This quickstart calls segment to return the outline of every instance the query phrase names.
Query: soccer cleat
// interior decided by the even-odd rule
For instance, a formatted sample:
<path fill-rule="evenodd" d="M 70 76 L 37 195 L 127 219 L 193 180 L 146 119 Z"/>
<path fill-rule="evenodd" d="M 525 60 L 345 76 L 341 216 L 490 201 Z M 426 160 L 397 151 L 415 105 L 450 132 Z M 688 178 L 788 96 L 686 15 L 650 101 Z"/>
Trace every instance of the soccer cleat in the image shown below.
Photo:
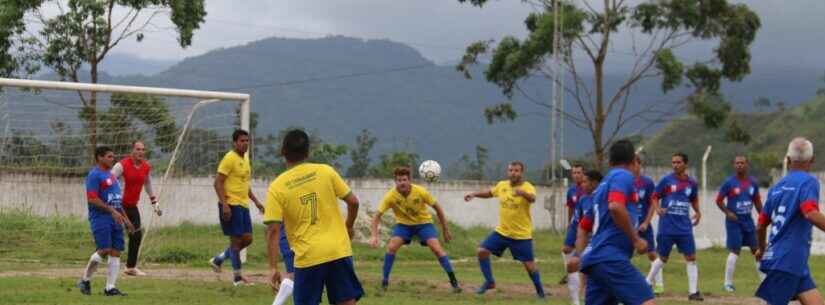
<path fill-rule="evenodd" d="M 654 293 L 656 294 L 660 294 L 664 293 L 665 289 L 664 290 L 664 285 L 660 284 L 656 284 L 653 289 Z"/>
<path fill-rule="evenodd" d="M 565 273 L 559 281 L 558 284 L 561 285 L 566 285 L 568 282 L 568 275 L 566 274 Z"/>
<path fill-rule="evenodd" d="M 453 293 L 460 293 L 463 291 L 459 284 L 457 280 L 451 280 L 450 283 L 451 284 Z"/>
<path fill-rule="evenodd" d="M 476 291 L 477 294 L 484 294 L 487 290 L 494 289 L 495 287 L 495 283 L 486 282 L 482 284 Z"/>
<path fill-rule="evenodd" d="M 127 296 L 127 294 L 120 291 L 116 288 L 111 288 L 113 289 L 104 290 L 104 295 L 107 296 Z"/>
<path fill-rule="evenodd" d="M 736 288 L 731 284 L 725 284 L 723 288 L 725 292 L 735 292 L 736 290 Z"/>
<path fill-rule="evenodd" d="M 145 276 L 148 275 L 144 272 L 136 268 L 127 268 L 124 272 L 124 274 L 131 276 Z"/>
<path fill-rule="evenodd" d="M 218 273 L 222 272 L 221 271 L 221 265 L 220 265 L 215 262 L 215 258 L 214 257 L 210 259 L 208 263 L 212 268 L 213 272 Z"/>
<path fill-rule="evenodd" d="M 701 292 L 697 291 L 696 293 L 690 294 L 688 298 L 690 302 L 691 301 L 704 301 L 704 298 Z"/>
<path fill-rule="evenodd" d="M 90 295 L 91 293 L 91 286 L 90 281 L 87 281 L 81 280 L 77 282 L 76 287 L 79 288 L 80 292 L 85 295 Z"/>
<path fill-rule="evenodd" d="M 382 292 L 383 291 L 387 291 L 388 289 L 388 284 L 389 286 L 388 280 L 382 280 L 381 285 Z"/>
<path fill-rule="evenodd" d="M 236 276 L 233 281 L 233 285 L 236 286 L 253 286 L 256 285 L 247 278 L 243 276 Z"/>

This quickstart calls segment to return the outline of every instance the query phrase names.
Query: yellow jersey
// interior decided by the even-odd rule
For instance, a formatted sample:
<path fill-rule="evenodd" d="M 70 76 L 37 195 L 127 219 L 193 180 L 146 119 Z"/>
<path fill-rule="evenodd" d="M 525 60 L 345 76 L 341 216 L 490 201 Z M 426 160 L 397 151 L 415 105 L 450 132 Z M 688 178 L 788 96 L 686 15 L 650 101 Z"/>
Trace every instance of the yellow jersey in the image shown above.
<path fill-rule="evenodd" d="M 405 198 L 394 186 L 384 197 L 379 206 L 378 211 L 382 213 L 386 212 L 388 209 L 392 209 L 397 223 L 408 225 L 412 225 L 423 224 L 432 222 L 432 216 L 428 210 L 428 206 L 435 206 L 437 203 L 433 197 L 428 193 L 426 189 L 412 183 L 410 192 Z"/>
<path fill-rule="evenodd" d="M 532 239 L 532 222 L 530 209 L 532 204 L 523 197 L 515 195 L 515 189 L 520 189 L 535 196 L 536 192 L 535 188 L 531 183 L 524 181 L 518 186 L 513 187 L 508 179 L 500 182 L 490 190 L 491 194 L 500 201 L 500 210 L 499 208 L 500 219 L 499 224 L 495 231 L 504 236 L 517 240 Z"/>
<path fill-rule="evenodd" d="M 291 168 L 280 175 L 269 185 L 265 208 L 264 223 L 269 224 L 280 222 L 284 224 L 289 245 L 295 254 L 294 263 L 296 267 L 306 268 L 353 255 L 350 240 L 339 206 L 338 199 L 346 197 L 351 193 L 351 189 L 333 168 L 325 164 L 302 163 Z"/>
<path fill-rule="evenodd" d="M 238 205 L 248 208 L 251 173 L 251 165 L 247 153 L 243 157 L 233 150 L 225 154 L 223 158 L 219 164 L 217 172 L 226 176 L 224 183 L 224 187 L 226 194 L 227 205 Z"/>

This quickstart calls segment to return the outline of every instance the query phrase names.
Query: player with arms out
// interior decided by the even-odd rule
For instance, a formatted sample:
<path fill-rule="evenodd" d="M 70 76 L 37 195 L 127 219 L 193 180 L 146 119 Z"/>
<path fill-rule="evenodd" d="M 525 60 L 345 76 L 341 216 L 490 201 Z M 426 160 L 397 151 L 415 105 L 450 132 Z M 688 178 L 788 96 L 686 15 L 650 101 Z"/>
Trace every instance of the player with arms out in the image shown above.
<path fill-rule="evenodd" d="M 589 305 L 616 304 L 621 303 L 627 305 L 655 305 L 653 292 L 643 276 L 630 262 L 634 250 L 641 254 L 647 252 L 647 243 L 638 235 L 637 224 L 639 211 L 634 204 L 637 200 L 634 185 L 633 167 L 637 166 L 633 144 L 626 140 L 620 140 L 611 145 L 609 152 L 610 171 L 602 180 L 592 196 L 592 204 L 580 221 L 576 244 L 576 254 L 568 264 L 568 270 L 573 271 L 580 269 L 587 277 L 585 303 Z"/>
<path fill-rule="evenodd" d="M 703 301 L 703 297 L 698 288 L 698 267 L 696 261 L 696 251 L 693 227 L 698 225 L 702 215 L 699 208 L 698 195 L 698 186 L 695 180 L 686 173 L 688 158 L 684 153 L 676 153 L 671 157 L 673 173 L 662 178 L 656 188 L 654 200 L 660 199 L 658 205 L 659 223 L 657 235 L 657 247 L 659 258 L 654 261 L 647 277 L 648 283 L 652 283 L 667 261 L 674 245 L 685 257 L 689 288 L 689 294 L 688 299 L 692 301 Z M 693 218 L 689 216 L 691 207 L 694 212 Z"/>
<path fill-rule="evenodd" d="M 725 215 L 726 243 L 729 253 L 726 264 L 723 290 L 734 293 L 733 277 L 736 264 L 742 246 L 748 246 L 754 255 L 757 249 L 754 220 L 751 215 L 754 205 L 758 213 L 762 208 L 762 204 L 758 184 L 755 178 L 748 175 L 749 160 L 743 155 L 736 155 L 733 161 L 735 175 L 729 177 L 720 188 L 716 200 L 716 204 Z M 759 267 L 758 260 L 756 266 L 758 272 Z M 764 274 L 760 273 L 760 277 L 764 278 Z"/>
<path fill-rule="evenodd" d="M 813 226 L 825 232 L 825 216 L 818 209 L 820 186 L 816 178 L 808 173 L 814 164 L 814 145 L 806 138 L 795 138 L 789 144 L 786 160 L 789 172 L 768 191 L 766 203 L 759 216 L 757 231 L 758 244 L 757 259 L 761 259 L 760 270 L 767 274 L 756 292 L 756 296 L 764 300 L 771 305 L 786 305 L 793 299 L 798 299 L 802 305 L 819 305 L 825 303 L 812 278 L 808 263 L 811 245 Z"/>
<path fill-rule="evenodd" d="M 349 187 L 336 171 L 330 165 L 309 163 L 305 161 L 309 156 L 309 137 L 303 130 L 292 130 L 285 135 L 281 151 L 287 162 L 287 170 L 276 178 L 270 185 L 267 194 L 264 222 L 268 226 L 267 233 L 268 250 L 271 273 L 270 284 L 273 288 L 278 287 L 282 277 L 277 266 L 277 259 L 280 249 L 280 239 L 281 223 L 285 229 L 288 242 L 294 252 L 294 286 L 293 301 L 295 305 L 319 305 L 325 286 L 329 304 L 355 304 L 363 296 L 364 292 L 354 270 L 351 243 L 353 225 L 358 212 L 359 202 Z M 346 221 L 342 218 L 338 202 L 339 198 L 347 204 L 347 214 Z"/>
<path fill-rule="evenodd" d="M 566 265 L 573 252 L 575 246 L 577 227 L 577 221 L 574 222 L 574 214 L 578 207 L 578 203 L 580 199 L 585 193 L 582 189 L 581 185 L 584 179 L 584 167 L 580 164 L 574 164 L 571 169 L 571 177 L 574 183 L 574 185 L 568 188 L 566 195 L 567 218 L 569 225 L 567 229 L 566 235 L 562 249 L 562 256 L 564 264 Z M 568 280 L 567 275 L 564 275 L 558 284 L 567 284 Z"/>
<path fill-rule="evenodd" d="M 229 236 L 230 244 L 224 251 L 208 261 L 215 272 L 220 272 L 222 263 L 228 256 L 231 260 L 234 276 L 233 281 L 234 285 L 251 284 L 249 280 L 241 273 L 242 263 L 240 257 L 240 251 L 249 246 L 253 241 L 251 217 L 249 212 L 248 201 L 252 200 L 262 214 L 265 209 L 252 192 L 251 187 L 251 166 L 247 152 L 249 147 L 249 134 L 243 130 L 237 130 L 232 133 L 233 149 L 226 154 L 219 164 L 214 183 L 214 187 L 219 200 L 218 207 L 221 227 L 225 236 Z"/>
<path fill-rule="evenodd" d="M 533 228 L 530 209 L 536 198 L 536 191 L 534 186 L 523 179 L 524 165 L 519 161 L 513 161 L 508 166 L 508 180 L 501 181 L 491 189 L 467 194 L 464 199 L 468 202 L 475 198 L 498 198 L 500 205 L 499 212 L 500 218 L 498 227 L 481 244 L 477 250 L 477 255 L 481 271 L 484 275 L 485 281 L 476 292 L 483 295 L 487 290 L 495 288 L 495 280 L 492 273 L 490 254 L 501 256 L 505 250 L 509 248 L 512 255 L 515 260 L 522 262 L 535 287 L 536 293 L 539 298 L 545 298 L 545 293 L 540 278 L 539 270 L 534 260 L 532 232 Z"/>
<path fill-rule="evenodd" d="M 123 198 L 123 207 L 128 218 L 135 228 L 135 232 L 129 235 L 127 260 L 126 269 L 124 273 L 131 276 L 144 276 L 146 274 L 137 268 L 138 254 L 143 235 L 141 225 L 141 216 L 137 205 L 139 201 L 141 189 L 144 189 L 150 199 L 151 204 L 155 212 L 160 216 L 161 213 L 157 206 L 158 201 L 152 188 L 150 172 L 152 167 L 145 158 L 145 144 L 141 141 L 135 141 L 132 145 L 133 149 L 130 155 L 116 163 L 111 170 L 112 175 L 117 179 L 122 176 L 124 181 Z"/>
<path fill-rule="evenodd" d="M 451 285 L 455 293 L 462 292 L 460 288 L 449 259 L 438 239 L 438 233 L 432 222 L 432 217 L 428 210 L 428 206 L 435 210 L 444 236 L 444 240 L 447 244 L 452 238 L 447 225 L 446 215 L 440 206 L 424 187 L 411 183 L 411 173 L 409 167 L 400 167 L 395 169 L 393 173 L 396 186 L 386 193 L 379 206 L 378 211 L 372 220 L 370 245 L 377 248 L 379 244 L 379 226 L 382 216 L 387 210 L 392 209 L 396 221 L 391 238 L 387 246 L 387 252 L 384 258 L 382 288 L 386 289 L 389 283 L 389 277 L 397 251 L 405 244 L 410 244 L 415 236 L 421 245 L 429 247 L 448 276 Z"/>
<path fill-rule="evenodd" d="M 108 256 L 108 273 L 104 295 L 109 296 L 124 296 L 127 295 L 115 287 L 120 265 L 120 252 L 124 250 L 123 229 L 124 223 L 130 233 L 134 231 L 134 227 L 126 216 L 122 206 L 122 196 L 118 180 L 109 172 L 114 162 L 114 154 L 111 148 L 103 146 L 95 150 L 96 165 L 89 173 L 86 178 L 86 195 L 88 203 L 88 217 L 96 246 L 96 250 L 92 255 L 77 286 L 82 294 L 91 295 L 91 277 L 104 258 Z"/>

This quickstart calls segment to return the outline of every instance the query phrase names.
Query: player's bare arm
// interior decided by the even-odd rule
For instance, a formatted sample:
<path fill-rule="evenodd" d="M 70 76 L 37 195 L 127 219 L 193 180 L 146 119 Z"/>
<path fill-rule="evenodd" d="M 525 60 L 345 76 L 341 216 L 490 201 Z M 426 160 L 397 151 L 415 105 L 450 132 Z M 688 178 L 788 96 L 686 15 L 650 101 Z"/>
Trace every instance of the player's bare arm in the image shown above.
<path fill-rule="evenodd" d="M 767 230 L 771 223 L 770 217 L 762 219 L 761 216 L 756 229 L 757 239 L 757 249 L 754 255 L 757 260 L 761 260 L 767 246 Z"/>
<path fill-rule="evenodd" d="M 657 207 L 655 208 L 656 212 L 660 217 L 665 215 L 667 212 L 667 208 L 662 208 L 661 205 L 661 199 L 657 196 L 654 194 L 655 195 L 651 197 L 651 205 Z"/>
<path fill-rule="evenodd" d="M 268 223 L 266 235 L 267 244 L 268 260 L 271 274 L 269 279 L 270 283 L 269 283 L 273 290 L 277 290 L 280 285 L 281 280 L 281 276 L 277 266 L 278 264 L 278 257 L 280 257 L 280 250 L 279 246 L 280 238 L 280 229 L 281 223 L 279 222 Z"/>
<path fill-rule="evenodd" d="M 359 200 L 353 193 L 349 193 L 351 194 L 346 195 L 343 199 L 347 205 L 347 212 L 346 225 L 349 235 L 352 240 L 353 237 L 353 228 L 356 217 L 358 213 L 359 205 L 360 205 Z"/>
<path fill-rule="evenodd" d="M 381 212 L 376 212 L 375 216 L 373 217 L 370 229 L 371 235 L 371 237 L 369 243 L 371 247 L 376 248 L 378 247 L 379 243 L 379 226 L 383 213 Z"/>
<path fill-rule="evenodd" d="M 265 210 L 264 206 L 263 206 L 257 198 L 252 191 L 251 187 L 248 192 L 248 195 L 249 197 L 257 207 L 261 214 L 264 214 Z"/>
<path fill-rule="evenodd" d="M 614 222 L 616 223 L 617 227 L 630 237 L 631 241 L 638 253 L 642 254 L 646 252 L 647 248 L 647 242 L 639 237 L 636 231 L 631 224 L 630 216 L 624 203 L 613 202 L 609 202 L 608 209 Z"/>
<path fill-rule="evenodd" d="M 231 217 L 231 210 L 228 204 L 226 197 L 226 193 L 224 184 L 227 177 L 226 175 L 218 173 L 215 179 L 214 184 L 214 188 L 218 197 L 219 202 L 221 205 L 222 211 L 222 219 L 227 222 Z"/>
<path fill-rule="evenodd" d="M 759 213 L 761 212 L 763 207 L 763 203 L 760 196 L 757 193 L 757 197 L 756 195 L 753 201 L 756 209 L 756 212 Z"/>
<path fill-rule="evenodd" d="M 694 211 L 693 220 L 693 226 L 697 226 L 700 222 L 702 215 L 699 206 L 698 198 L 691 201 L 691 205 Z"/>
<path fill-rule="evenodd" d="M 580 256 L 590 241 L 590 231 L 584 228 L 580 227 L 576 228 L 577 232 L 576 237 L 574 257 L 573 257 L 568 261 L 567 268 L 568 273 L 577 272 L 580 268 Z"/>
<path fill-rule="evenodd" d="M 438 217 L 442 232 L 444 240 L 445 243 L 449 243 L 452 239 L 452 235 L 449 231 L 446 215 L 440 205 L 436 203 L 436 204 L 433 205 L 433 208 L 436 212 L 437 217 Z"/>
<path fill-rule="evenodd" d="M 493 196 L 491 191 L 487 190 L 488 191 L 483 191 L 475 192 L 468 194 L 464 197 L 466 203 L 470 201 L 474 198 L 484 198 L 482 199 L 492 198 Z"/>
<path fill-rule="evenodd" d="M 820 229 L 820 230 L 825 231 L 825 215 L 824 215 L 820 212 L 816 210 L 812 210 L 814 211 L 808 211 L 810 212 L 804 214 L 805 218 L 815 226 Z"/>
<path fill-rule="evenodd" d="M 737 218 L 736 214 L 725 206 L 724 198 L 720 197 L 716 202 L 717 207 L 725 214 L 727 219 L 733 221 L 737 221 L 738 218 Z M 756 209 L 761 211 L 761 208 Z M 761 207 L 761 202 L 760 205 Z"/>
<path fill-rule="evenodd" d="M 640 225 L 639 227 L 639 231 L 644 232 L 649 228 L 653 218 L 657 211 L 659 207 L 658 201 L 656 200 L 651 199 L 650 202 L 650 206 L 644 220 Z"/>
<path fill-rule="evenodd" d="M 530 203 L 534 203 L 536 198 L 535 194 L 532 194 L 521 189 L 515 189 L 515 194 L 524 198 Z"/>

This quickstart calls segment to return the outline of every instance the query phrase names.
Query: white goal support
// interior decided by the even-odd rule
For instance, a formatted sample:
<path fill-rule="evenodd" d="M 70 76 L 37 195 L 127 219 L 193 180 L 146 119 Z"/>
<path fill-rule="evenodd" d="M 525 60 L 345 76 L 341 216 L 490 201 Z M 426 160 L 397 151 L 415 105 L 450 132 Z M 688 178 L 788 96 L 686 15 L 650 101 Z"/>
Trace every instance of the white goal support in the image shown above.
<path fill-rule="evenodd" d="M 23 210 L 39 216 L 85 216 L 87 212 L 83 179 L 94 163 L 91 153 L 95 146 L 106 145 L 114 149 L 117 161 L 129 154 L 133 141 L 140 140 L 146 144 L 148 161 L 152 164 L 152 180 L 155 192 L 159 197 L 163 216 L 157 218 L 148 207 L 148 196 L 142 191 L 139 205 L 142 209 L 144 241 L 151 227 L 184 223 L 213 223 L 217 221 L 216 204 L 212 181 L 221 157 L 231 149 L 231 134 L 236 129 L 250 130 L 250 94 L 133 86 L 0 78 L 0 210 Z M 91 116 L 89 110 L 94 103 L 95 115 Z"/>

